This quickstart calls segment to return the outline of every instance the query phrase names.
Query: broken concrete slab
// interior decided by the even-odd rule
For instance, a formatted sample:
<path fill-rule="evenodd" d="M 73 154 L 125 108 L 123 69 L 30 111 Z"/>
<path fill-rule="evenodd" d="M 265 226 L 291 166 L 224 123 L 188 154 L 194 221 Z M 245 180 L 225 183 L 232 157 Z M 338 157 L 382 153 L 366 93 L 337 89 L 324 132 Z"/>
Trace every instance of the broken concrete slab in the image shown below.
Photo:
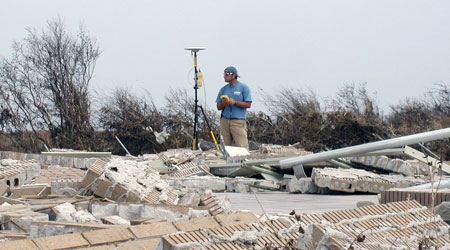
<path fill-rule="evenodd" d="M 360 192 L 379 193 L 382 191 L 395 187 L 407 187 L 425 183 L 425 179 L 404 176 L 396 175 L 381 175 L 359 169 L 338 169 L 326 168 L 322 169 L 314 168 L 311 175 L 316 185 L 320 187 L 326 187 L 331 190 L 347 192 Z"/>

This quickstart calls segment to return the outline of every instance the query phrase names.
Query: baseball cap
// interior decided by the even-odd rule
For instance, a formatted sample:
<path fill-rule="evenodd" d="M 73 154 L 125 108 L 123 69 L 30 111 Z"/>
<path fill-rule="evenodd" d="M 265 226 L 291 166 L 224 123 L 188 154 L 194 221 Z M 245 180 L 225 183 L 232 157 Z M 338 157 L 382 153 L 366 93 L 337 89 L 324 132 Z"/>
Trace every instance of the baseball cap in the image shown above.
<path fill-rule="evenodd" d="M 238 77 L 239 77 L 237 70 L 234 66 L 229 66 L 223 71 L 227 71 L 226 72 L 234 74 Z"/>

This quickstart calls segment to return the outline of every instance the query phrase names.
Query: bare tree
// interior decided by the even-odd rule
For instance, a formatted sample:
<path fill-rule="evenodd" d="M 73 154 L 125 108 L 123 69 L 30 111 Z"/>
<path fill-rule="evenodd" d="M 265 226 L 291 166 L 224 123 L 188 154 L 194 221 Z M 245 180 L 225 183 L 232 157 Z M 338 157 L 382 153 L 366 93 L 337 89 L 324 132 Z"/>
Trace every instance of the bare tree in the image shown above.
<path fill-rule="evenodd" d="M 100 114 L 99 121 L 102 128 L 119 137 L 130 153 L 135 155 L 145 153 L 155 153 L 167 149 L 165 144 L 159 144 L 156 140 L 153 132 L 162 132 L 163 120 L 155 105 L 151 99 L 149 93 L 141 97 L 131 93 L 130 91 L 124 88 L 116 88 L 111 97 L 107 98 L 100 109 Z M 119 146 L 117 142 L 113 141 L 115 147 L 112 148 L 112 151 L 118 154 L 123 153 L 123 149 Z"/>
<path fill-rule="evenodd" d="M 7 110 L 11 116 L 7 121 L 9 125 L 7 132 L 21 132 L 32 131 L 35 137 L 53 147 L 72 147 L 82 149 L 89 148 L 88 139 L 93 129 L 90 123 L 90 103 L 88 91 L 88 87 L 93 75 L 96 61 L 100 54 L 96 41 L 87 35 L 82 26 L 75 37 L 65 32 L 65 23 L 59 18 L 47 22 L 47 28 L 40 33 L 31 28 L 27 28 L 28 36 L 20 42 L 13 42 L 13 54 L 11 59 L 3 59 L 0 64 L 1 102 L 3 110 Z M 48 142 L 42 131 L 48 131 L 50 135 Z"/>

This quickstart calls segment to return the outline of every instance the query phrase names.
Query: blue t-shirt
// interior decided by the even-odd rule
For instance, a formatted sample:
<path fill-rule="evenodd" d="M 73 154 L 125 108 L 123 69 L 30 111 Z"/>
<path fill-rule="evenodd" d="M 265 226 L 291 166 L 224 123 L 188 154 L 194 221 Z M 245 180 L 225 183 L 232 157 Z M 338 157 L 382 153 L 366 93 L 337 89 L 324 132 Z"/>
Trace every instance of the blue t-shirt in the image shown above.
<path fill-rule="evenodd" d="M 232 86 L 228 84 L 221 88 L 216 99 L 216 103 L 220 103 L 222 102 L 220 98 L 221 95 L 227 95 L 231 98 L 237 101 L 246 102 L 252 102 L 251 94 L 249 89 L 247 85 L 239 81 L 236 85 Z M 233 118 L 234 119 L 246 119 L 246 108 L 241 108 L 235 105 L 230 106 L 226 106 L 222 111 L 222 116 L 229 119 Z"/>

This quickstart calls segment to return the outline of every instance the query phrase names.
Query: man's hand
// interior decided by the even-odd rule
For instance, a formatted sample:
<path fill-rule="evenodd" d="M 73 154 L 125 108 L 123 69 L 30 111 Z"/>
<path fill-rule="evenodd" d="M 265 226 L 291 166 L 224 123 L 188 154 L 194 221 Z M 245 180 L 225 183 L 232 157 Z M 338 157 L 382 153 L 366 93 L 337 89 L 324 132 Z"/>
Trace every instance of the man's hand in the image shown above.
<path fill-rule="evenodd" d="M 236 102 L 233 98 L 229 98 L 229 100 L 230 101 L 226 102 L 226 106 L 232 106 L 236 104 Z"/>

